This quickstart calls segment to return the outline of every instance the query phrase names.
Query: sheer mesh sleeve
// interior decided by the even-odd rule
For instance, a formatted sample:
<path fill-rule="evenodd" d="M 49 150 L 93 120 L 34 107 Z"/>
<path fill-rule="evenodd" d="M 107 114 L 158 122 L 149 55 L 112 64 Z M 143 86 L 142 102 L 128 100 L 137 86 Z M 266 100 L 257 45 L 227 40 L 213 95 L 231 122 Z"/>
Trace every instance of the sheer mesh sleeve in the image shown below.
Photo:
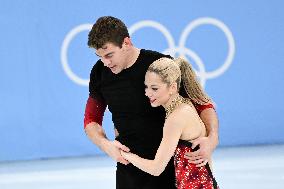
<path fill-rule="evenodd" d="M 89 123 L 94 122 L 95 122 L 101 125 L 102 125 L 103 117 L 106 108 L 106 104 L 98 100 L 91 97 L 89 97 L 86 104 L 84 119 L 84 129 Z"/>

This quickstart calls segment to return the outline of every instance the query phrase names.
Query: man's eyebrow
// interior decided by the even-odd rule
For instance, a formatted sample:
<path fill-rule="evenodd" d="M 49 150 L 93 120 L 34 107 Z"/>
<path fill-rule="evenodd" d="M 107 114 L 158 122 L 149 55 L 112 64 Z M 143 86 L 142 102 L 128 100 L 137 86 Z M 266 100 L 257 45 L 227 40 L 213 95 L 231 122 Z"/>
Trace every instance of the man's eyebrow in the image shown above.
<path fill-rule="evenodd" d="M 111 54 L 113 54 L 113 52 L 110 52 L 105 55 L 106 56 L 107 56 Z"/>
<path fill-rule="evenodd" d="M 103 56 L 105 57 L 111 54 L 113 54 L 113 52 L 110 52 L 105 55 Z M 98 57 L 103 57 L 101 56 L 100 56 L 96 53 L 95 53 Z"/>

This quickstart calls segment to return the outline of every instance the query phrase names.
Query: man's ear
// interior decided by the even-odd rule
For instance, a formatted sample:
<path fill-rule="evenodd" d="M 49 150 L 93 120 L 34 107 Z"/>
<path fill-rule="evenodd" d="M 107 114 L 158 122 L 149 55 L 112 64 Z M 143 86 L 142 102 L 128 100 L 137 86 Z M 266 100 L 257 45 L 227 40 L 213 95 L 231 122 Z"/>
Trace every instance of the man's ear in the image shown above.
<path fill-rule="evenodd" d="M 123 46 L 128 46 L 132 45 L 131 39 L 129 37 L 125 37 L 123 41 L 123 45 L 122 43 Z"/>

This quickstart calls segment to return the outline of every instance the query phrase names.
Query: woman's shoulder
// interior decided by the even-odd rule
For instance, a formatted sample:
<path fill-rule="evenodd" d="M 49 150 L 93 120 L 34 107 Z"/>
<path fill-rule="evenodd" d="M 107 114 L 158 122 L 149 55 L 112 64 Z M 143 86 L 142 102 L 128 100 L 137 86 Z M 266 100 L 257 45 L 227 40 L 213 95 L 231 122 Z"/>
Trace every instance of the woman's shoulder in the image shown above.
<path fill-rule="evenodd" d="M 176 113 L 179 114 L 177 115 L 186 116 L 184 117 L 189 116 L 195 113 L 195 109 L 193 104 L 192 104 L 190 100 L 188 101 L 186 101 L 183 103 L 178 107 L 177 106 Z"/>
<path fill-rule="evenodd" d="M 180 123 L 185 123 L 192 119 L 192 116 L 195 116 L 195 110 L 193 105 L 188 103 L 182 103 L 169 115 L 167 119 L 169 122 Z"/>

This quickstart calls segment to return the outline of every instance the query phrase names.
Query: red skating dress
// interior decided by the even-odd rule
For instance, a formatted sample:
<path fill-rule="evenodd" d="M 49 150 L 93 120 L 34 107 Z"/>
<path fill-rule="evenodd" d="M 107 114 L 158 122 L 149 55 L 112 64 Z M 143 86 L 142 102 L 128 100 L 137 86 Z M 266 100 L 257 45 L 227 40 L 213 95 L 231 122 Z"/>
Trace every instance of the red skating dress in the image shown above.
<path fill-rule="evenodd" d="M 217 183 L 214 177 L 213 176 L 208 163 L 204 166 L 200 167 L 196 167 L 196 165 L 188 162 L 188 159 L 184 158 L 185 153 L 190 151 L 194 151 L 198 150 L 199 146 L 193 149 L 191 148 L 192 144 L 188 141 L 183 140 L 179 140 L 179 142 L 175 152 L 174 159 L 175 169 L 176 183 L 176 187 L 179 189 L 218 189 Z"/>

